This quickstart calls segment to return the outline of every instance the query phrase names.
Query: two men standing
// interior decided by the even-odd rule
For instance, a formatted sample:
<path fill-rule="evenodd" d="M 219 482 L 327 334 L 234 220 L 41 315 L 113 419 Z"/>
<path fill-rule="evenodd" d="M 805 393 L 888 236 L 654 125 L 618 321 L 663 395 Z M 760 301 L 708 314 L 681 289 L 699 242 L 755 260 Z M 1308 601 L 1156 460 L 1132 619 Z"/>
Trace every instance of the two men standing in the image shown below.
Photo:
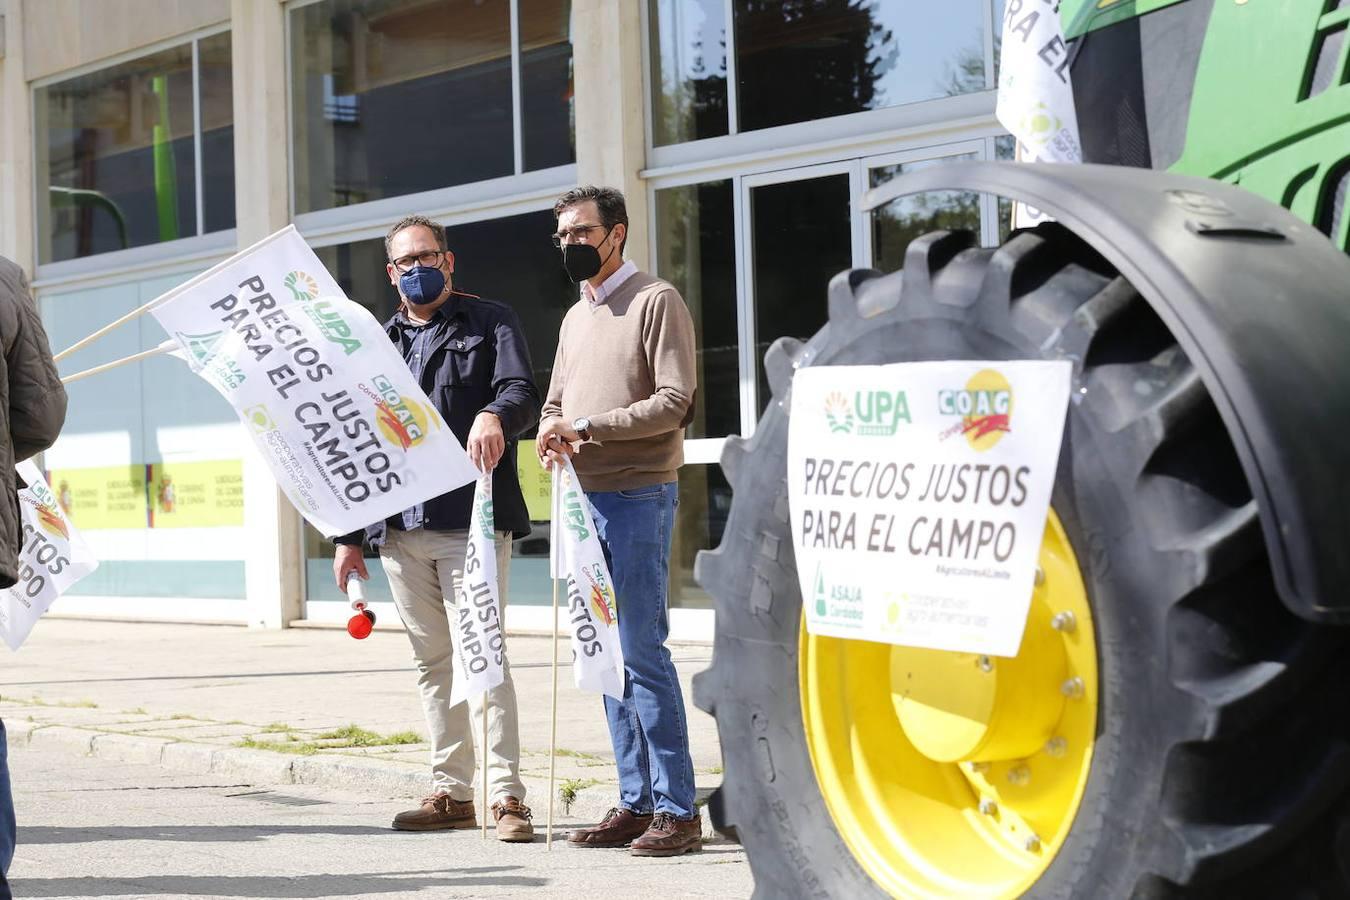
<path fill-rule="evenodd" d="M 623 194 L 608 188 L 586 187 L 567 192 L 553 208 L 559 224 L 554 239 L 569 277 L 582 284 L 582 297 L 565 316 L 536 446 L 540 460 L 553 465 L 570 456 L 588 498 L 615 588 L 626 673 L 624 699 L 603 698 L 620 780 L 619 801 L 599 825 L 569 832 L 568 843 L 579 847 L 630 847 L 635 856 L 674 856 L 702 846 L 683 696 L 667 647 L 669 562 L 678 499 L 677 472 L 683 461 L 683 428 L 691 421 L 696 384 L 694 327 L 689 311 L 676 289 L 622 260 L 628 222 Z M 403 302 L 386 328 L 416 378 L 481 470 L 491 470 L 503 606 L 511 538 L 528 533 L 528 517 L 513 467 L 514 439 L 536 421 L 539 400 L 520 323 L 510 307 L 452 291 L 453 260 L 440 225 L 415 215 L 398 222 L 386 237 L 389 276 Z M 419 807 L 396 816 L 395 829 L 426 830 L 473 827 L 473 747 L 468 735 L 481 719 L 482 699 L 450 709 L 453 671 L 451 630 L 463 568 L 473 489 L 470 485 L 368 527 L 363 536 L 379 548 L 397 607 L 413 644 L 423 705 L 433 745 L 433 792 Z M 488 765 L 499 839 L 529 841 L 533 833 L 520 779 L 516 700 L 508 667 L 503 684 L 489 692 Z M 339 538 L 333 569 L 341 588 L 351 571 L 366 576 L 358 532 Z"/>

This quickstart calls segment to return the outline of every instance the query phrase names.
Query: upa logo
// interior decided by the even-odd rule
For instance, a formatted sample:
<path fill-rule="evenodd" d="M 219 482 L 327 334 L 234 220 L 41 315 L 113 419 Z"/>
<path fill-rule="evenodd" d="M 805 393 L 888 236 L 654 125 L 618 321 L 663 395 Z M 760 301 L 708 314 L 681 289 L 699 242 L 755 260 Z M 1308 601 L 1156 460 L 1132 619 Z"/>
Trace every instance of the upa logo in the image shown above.
<path fill-rule="evenodd" d="M 372 379 L 372 384 L 380 396 L 377 405 L 377 425 L 382 435 L 391 446 L 406 451 L 420 442 L 428 432 L 429 426 L 435 421 L 434 414 L 430 407 L 402 397 L 386 376 L 378 375 Z"/>
<path fill-rule="evenodd" d="M 1010 429 L 1013 400 L 1011 385 L 1001 373 L 992 369 L 984 369 L 974 374 L 962 390 L 947 389 L 938 391 L 938 411 L 945 416 L 961 416 L 961 422 L 941 433 L 943 439 L 958 433 L 963 435 L 971 447 L 978 451 L 986 451 L 995 446 Z"/>
<path fill-rule="evenodd" d="M 362 343 L 353 336 L 352 328 L 340 315 L 328 299 L 311 303 L 306 302 L 303 307 L 307 315 L 319 328 L 325 339 L 339 346 L 347 356 L 360 349 Z"/>
<path fill-rule="evenodd" d="M 298 302 L 308 301 L 317 298 L 319 291 L 319 287 L 316 280 L 305 271 L 295 270 L 288 273 L 283 280 L 283 284 L 291 293 L 294 299 Z"/>
<path fill-rule="evenodd" d="M 826 398 L 824 408 L 827 422 L 832 433 L 856 434 L 860 436 L 891 436 L 895 434 L 901 421 L 911 422 L 905 391 L 861 390 L 855 392 L 852 402 L 839 391 L 831 392 Z"/>

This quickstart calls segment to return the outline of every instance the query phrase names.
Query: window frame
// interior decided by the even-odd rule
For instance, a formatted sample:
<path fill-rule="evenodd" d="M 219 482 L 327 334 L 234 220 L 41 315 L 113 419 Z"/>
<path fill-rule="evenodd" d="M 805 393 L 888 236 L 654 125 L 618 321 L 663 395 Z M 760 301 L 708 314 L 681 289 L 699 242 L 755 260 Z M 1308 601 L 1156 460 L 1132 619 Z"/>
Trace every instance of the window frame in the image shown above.
<path fill-rule="evenodd" d="M 296 180 L 295 123 L 291 100 L 294 72 L 293 43 L 293 11 L 330 0 L 288 0 L 283 7 L 284 29 L 286 119 L 287 123 L 286 146 L 288 173 L 288 215 L 305 236 L 326 237 L 330 231 L 360 228 L 372 221 L 394 221 L 411 208 L 444 210 L 445 224 L 451 224 L 451 216 L 467 212 L 496 209 L 499 205 L 531 202 L 561 184 L 553 198 L 575 185 L 577 163 L 528 171 L 524 169 L 523 108 L 519 0 L 509 0 L 513 153 L 512 174 L 450 187 L 297 213 Z M 496 217 L 493 213 L 464 221 Z"/>
<path fill-rule="evenodd" d="M 34 234 L 35 288 L 41 282 L 56 283 L 73 277 L 77 280 L 92 271 L 135 272 L 187 256 L 193 258 L 209 255 L 215 247 L 235 243 L 235 228 L 212 232 L 204 232 L 202 144 L 199 45 L 202 40 L 233 31 L 232 22 L 227 20 L 37 79 L 29 83 L 31 147 L 33 164 L 30 194 L 32 220 L 39 229 L 44 221 L 38 187 L 38 163 L 50 156 L 41 146 L 47 135 L 38 128 L 38 91 L 185 45 L 190 46 L 192 58 L 193 108 L 194 188 L 197 233 L 192 236 L 65 260 L 42 262 L 42 245 L 52 237 Z M 50 229 L 50 210 L 45 223 Z M 46 180 L 50 183 L 49 167 Z"/>

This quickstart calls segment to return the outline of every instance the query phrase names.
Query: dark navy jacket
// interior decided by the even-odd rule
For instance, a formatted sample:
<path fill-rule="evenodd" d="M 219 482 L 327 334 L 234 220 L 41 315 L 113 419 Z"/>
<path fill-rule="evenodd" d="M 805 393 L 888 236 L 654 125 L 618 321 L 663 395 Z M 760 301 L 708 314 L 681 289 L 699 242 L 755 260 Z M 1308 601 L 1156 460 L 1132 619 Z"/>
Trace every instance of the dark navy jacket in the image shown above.
<path fill-rule="evenodd" d="M 517 438 L 537 424 L 541 403 L 539 391 L 533 381 L 530 355 L 517 314 L 508 304 L 455 293 L 434 314 L 433 323 L 423 327 L 436 329 L 426 351 L 421 386 L 463 446 L 479 412 L 486 411 L 497 414 L 507 441 L 504 453 L 493 474 L 493 508 L 495 529 L 512 531 L 517 539 L 530 533 L 529 517 L 516 473 Z M 469 528 L 474 488 L 473 483 L 423 503 L 423 527 L 433 530 L 460 530 Z M 407 361 L 417 329 L 400 309 L 385 325 L 386 332 Z M 388 523 L 381 521 L 365 528 L 364 536 L 374 547 L 383 543 Z M 334 539 L 338 544 L 359 544 L 364 534 L 359 531 Z"/>

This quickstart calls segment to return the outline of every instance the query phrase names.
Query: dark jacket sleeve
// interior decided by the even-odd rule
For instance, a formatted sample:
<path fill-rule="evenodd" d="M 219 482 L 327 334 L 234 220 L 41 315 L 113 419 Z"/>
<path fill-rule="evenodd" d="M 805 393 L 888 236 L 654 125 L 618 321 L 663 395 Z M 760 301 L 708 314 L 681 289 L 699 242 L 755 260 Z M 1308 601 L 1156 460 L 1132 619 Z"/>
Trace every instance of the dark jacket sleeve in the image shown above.
<path fill-rule="evenodd" d="M 347 534 L 337 536 L 331 539 L 335 545 L 351 545 L 360 546 L 364 540 L 365 534 L 364 530 L 358 530 Z"/>
<path fill-rule="evenodd" d="M 0 275 L 0 283 L 12 296 L 13 303 L 7 304 L 5 327 L 3 333 L 5 359 L 8 372 L 8 397 L 10 436 L 16 463 L 47 449 L 55 442 L 65 421 L 67 396 L 56 369 L 45 330 L 21 269 L 11 264 Z"/>
<path fill-rule="evenodd" d="M 495 325 L 495 365 L 492 381 L 494 399 L 485 406 L 482 411 L 492 412 L 500 418 L 503 432 L 508 440 L 518 437 L 537 423 L 540 407 L 540 397 L 538 389 L 533 380 L 533 371 L 527 344 L 515 310 L 503 306 L 501 317 Z"/>

